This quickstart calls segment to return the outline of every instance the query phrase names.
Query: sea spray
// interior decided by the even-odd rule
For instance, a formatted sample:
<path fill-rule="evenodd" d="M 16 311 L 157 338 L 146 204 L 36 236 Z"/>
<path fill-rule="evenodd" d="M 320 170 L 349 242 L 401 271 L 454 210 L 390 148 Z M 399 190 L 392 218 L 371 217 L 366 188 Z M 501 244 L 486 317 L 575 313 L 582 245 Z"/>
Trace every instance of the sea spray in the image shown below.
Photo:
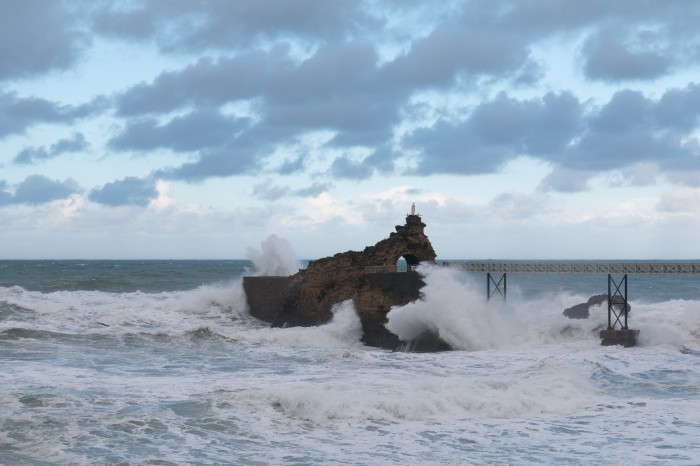
<path fill-rule="evenodd" d="M 0 330 L 21 327 L 30 330 L 49 331 L 75 335 L 100 334 L 127 334 L 131 333 L 176 335 L 207 326 L 226 326 L 233 320 L 247 315 L 241 295 L 234 284 L 227 287 L 207 286 L 193 290 L 159 293 L 109 293 L 93 291 L 43 293 L 27 291 L 12 297 L 11 305 L 27 310 L 21 315 L 11 316 L 0 323 Z"/>
<path fill-rule="evenodd" d="M 287 276 L 296 273 L 299 269 L 299 263 L 290 243 L 283 239 L 273 234 L 261 243 L 261 250 L 249 247 L 247 251 L 247 256 L 254 264 L 256 275 L 263 276 Z"/>
<path fill-rule="evenodd" d="M 605 317 L 600 309 L 593 313 L 591 319 L 581 320 L 570 320 L 562 315 L 563 309 L 577 302 L 586 301 L 583 297 L 561 292 L 541 298 L 525 299 L 516 287 L 511 294 L 512 298 L 507 303 L 500 299 L 487 301 L 483 286 L 474 282 L 473 278 L 453 269 L 431 266 L 421 266 L 419 270 L 425 283 L 420 299 L 403 306 L 394 306 L 387 315 L 388 320 L 386 328 L 407 343 L 426 332 L 434 334 L 455 349 L 475 351 L 479 350 L 514 347 L 523 347 L 569 340 L 597 339 L 596 329 L 603 324 Z"/>
<path fill-rule="evenodd" d="M 406 305 L 393 307 L 387 315 L 388 321 L 385 327 L 404 341 L 411 341 L 425 332 L 433 333 L 455 349 L 478 350 L 500 347 L 514 336 L 518 329 L 517 323 L 502 302 L 487 303 L 484 296 L 484 291 L 471 282 L 460 280 L 460 272 L 445 268 L 425 266 L 419 268 L 426 286 L 422 290 L 422 298 Z"/>
<path fill-rule="evenodd" d="M 654 346 L 669 345 L 679 348 L 689 348 L 700 351 L 700 300 L 691 300 L 677 299 L 660 303 L 650 304 L 638 304 L 632 303 L 632 310 L 629 315 L 629 327 L 641 330 L 638 340 L 638 346 Z"/>
<path fill-rule="evenodd" d="M 271 327 L 253 329 L 242 327 L 232 327 L 221 331 L 222 335 L 237 341 L 258 344 L 262 343 L 281 346 L 306 348 L 321 347 L 344 347 L 361 346 L 360 339 L 362 335 L 362 326 L 351 299 L 337 304 L 331 309 L 333 316 L 330 321 L 320 326 L 310 327 L 275 328 Z"/>

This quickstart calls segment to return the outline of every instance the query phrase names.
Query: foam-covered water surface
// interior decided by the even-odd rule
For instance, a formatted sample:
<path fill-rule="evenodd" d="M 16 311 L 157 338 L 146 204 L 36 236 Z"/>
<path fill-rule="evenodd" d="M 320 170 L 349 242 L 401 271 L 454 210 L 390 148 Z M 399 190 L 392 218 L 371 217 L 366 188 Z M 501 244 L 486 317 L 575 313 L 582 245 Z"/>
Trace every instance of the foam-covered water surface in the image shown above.
<path fill-rule="evenodd" d="M 579 292 L 559 288 L 533 293 L 511 281 L 508 302 L 486 302 L 480 282 L 444 269 L 424 269 L 426 285 L 422 300 L 391 310 L 387 327 L 401 336 L 431 329 L 459 350 L 432 354 L 391 352 L 361 345 L 361 324 L 350 301 L 336 305 L 333 320 L 317 328 L 270 328 L 249 316 L 240 284 L 240 273 L 187 289 L 118 292 L 93 289 L 37 290 L 9 283 L 0 289 L 0 464 L 415 464 L 699 464 L 700 421 L 700 299 L 632 300 L 631 324 L 642 331 L 636 348 L 602 347 L 596 333 L 607 320 L 606 309 L 594 308 L 590 320 L 568 320 L 560 314 L 564 308 L 589 298 Z"/>

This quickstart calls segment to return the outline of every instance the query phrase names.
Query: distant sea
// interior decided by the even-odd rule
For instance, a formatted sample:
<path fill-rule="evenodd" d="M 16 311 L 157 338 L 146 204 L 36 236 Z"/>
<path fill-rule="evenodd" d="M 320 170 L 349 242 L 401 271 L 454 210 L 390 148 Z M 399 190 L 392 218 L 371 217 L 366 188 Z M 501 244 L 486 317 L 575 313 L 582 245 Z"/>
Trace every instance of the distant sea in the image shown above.
<path fill-rule="evenodd" d="M 405 332 L 428 330 L 438 333 L 458 350 L 431 354 L 386 351 L 361 345 L 361 326 L 350 301 L 337 305 L 331 322 L 319 327 L 273 329 L 249 316 L 240 277 L 260 273 L 251 261 L 0 261 L 0 465 L 160 464 L 287 464 L 446 465 L 497 464 L 698 465 L 700 456 L 700 276 L 629 276 L 630 327 L 642 331 L 636 348 L 602 347 L 597 332 L 607 324 L 607 309 L 594 307 L 588 320 L 568 320 L 561 311 L 608 290 L 605 275 L 508 275 L 508 299 L 486 302 L 486 277 L 439 268 L 421 268 L 426 284 L 423 299 L 390 312 L 389 327 Z"/>

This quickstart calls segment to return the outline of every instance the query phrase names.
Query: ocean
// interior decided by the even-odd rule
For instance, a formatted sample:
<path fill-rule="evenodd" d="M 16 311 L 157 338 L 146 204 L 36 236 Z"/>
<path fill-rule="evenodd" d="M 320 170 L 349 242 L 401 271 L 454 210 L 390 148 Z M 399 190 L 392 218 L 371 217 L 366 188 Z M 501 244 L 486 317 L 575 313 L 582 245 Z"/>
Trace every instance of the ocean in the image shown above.
<path fill-rule="evenodd" d="M 601 347 L 597 332 L 607 324 L 607 308 L 593 308 L 589 320 L 569 320 L 561 312 L 607 290 L 607 277 L 595 275 L 508 275 L 508 300 L 486 300 L 486 277 L 442 268 L 421 267 L 426 283 L 423 299 L 391 310 L 388 327 L 397 334 L 409 335 L 428 329 L 438 333 L 457 350 L 438 353 L 393 352 L 361 345 L 361 327 L 351 302 L 339 303 L 329 324 L 310 328 L 270 328 L 249 315 L 241 284 L 243 275 L 260 273 L 251 261 L 0 261 L 0 464 L 23 465 L 318 464 L 375 465 L 571 464 L 700 465 L 700 276 L 629 276 L 630 327 L 641 331 L 637 348 Z"/>

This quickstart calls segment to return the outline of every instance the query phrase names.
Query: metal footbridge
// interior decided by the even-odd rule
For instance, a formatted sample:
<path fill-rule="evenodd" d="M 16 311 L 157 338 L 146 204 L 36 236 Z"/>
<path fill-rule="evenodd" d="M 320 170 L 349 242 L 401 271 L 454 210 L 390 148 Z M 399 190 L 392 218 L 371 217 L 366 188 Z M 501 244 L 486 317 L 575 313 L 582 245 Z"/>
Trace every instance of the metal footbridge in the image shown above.
<path fill-rule="evenodd" d="M 506 278 L 508 273 L 547 274 L 607 274 L 608 280 L 608 329 L 601 331 L 602 344 L 615 345 L 634 346 L 639 331 L 628 329 L 628 315 L 629 309 L 627 287 L 627 274 L 668 275 L 700 275 L 700 262 L 669 261 L 661 262 L 603 262 L 581 261 L 568 262 L 560 261 L 515 261 L 511 262 L 501 261 L 451 261 L 440 265 L 473 273 L 486 273 L 487 281 L 487 300 L 499 294 L 505 301 L 507 288 Z"/>
<path fill-rule="evenodd" d="M 564 274 L 568 273 L 575 274 L 647 274 L 700 275 L 700 262 L 594 262 L 582 261 L 578 262 L 544 261 L 522 262 L 518 261 L 512 262 L 486 261 L 456 261 L 454 262 L 443 262 L 442 265 L 457 268 L 466 272 L 487 273 L 549 273 Z"/>

